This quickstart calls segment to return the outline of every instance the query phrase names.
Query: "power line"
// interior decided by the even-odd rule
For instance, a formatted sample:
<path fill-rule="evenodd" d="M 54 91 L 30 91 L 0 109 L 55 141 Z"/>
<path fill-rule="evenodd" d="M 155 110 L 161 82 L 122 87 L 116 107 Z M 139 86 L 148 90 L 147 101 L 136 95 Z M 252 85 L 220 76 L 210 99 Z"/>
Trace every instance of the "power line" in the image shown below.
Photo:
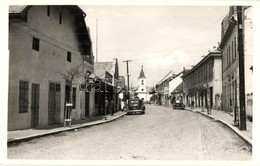
<path fill-rule="evenodd" d="M 194 35 L 189 39 L 181 44 L 180 45 L 180 46 L 176 48 L 174 49 L 182 48 L 180 47 L 186 44 L 191 41 L 200 34 L 204 32 L 206 31 L 204 30 L 206 30 L 214 24 L 221 19 L 223 19 L 226 14 L 224 15 L 223 15 L 220 17 L 219 17 L 215 20 L 209 24 L 199 32 Z"/>

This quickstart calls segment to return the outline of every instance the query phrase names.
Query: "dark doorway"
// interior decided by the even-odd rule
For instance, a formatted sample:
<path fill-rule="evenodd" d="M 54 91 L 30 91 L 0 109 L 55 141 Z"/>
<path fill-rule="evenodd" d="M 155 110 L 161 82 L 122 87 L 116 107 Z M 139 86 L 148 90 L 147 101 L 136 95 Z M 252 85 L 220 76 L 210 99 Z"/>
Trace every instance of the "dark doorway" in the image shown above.
<path fill-rule="evenodd" d="M 33 128 L 37 128 L 39 123 L 39 101 L 40 85 L 38 84 L 34 84 L 33 82 L 32 86 L 31 103 L 31 127 Z"/>
<path fill-rule="evenodd" d="M 89 117 L 89 92 L 85 92 L 85 116 L 88 117 Z"/>
<path fill-rule="evenodd" d="M 213 104 L 213 87 L 210 87 L 210 107 L 212 110 Z"/>
<path fill-rule="evenodd" d="M 48 105 L 49 103 L 48 116 L 48 124 L 54 124 L 59 123 L 60 117 L 60 84 L 58 83 L 50 83 L 49 86 L 49 100 Z"/>

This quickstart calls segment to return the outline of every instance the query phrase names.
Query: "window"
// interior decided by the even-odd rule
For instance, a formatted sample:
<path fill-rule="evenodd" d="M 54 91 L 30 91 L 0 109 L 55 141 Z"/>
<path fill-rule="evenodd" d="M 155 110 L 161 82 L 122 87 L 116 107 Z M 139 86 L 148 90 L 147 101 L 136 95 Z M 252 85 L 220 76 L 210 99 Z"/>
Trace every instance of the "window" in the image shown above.
<path fill-rule="evenodd" d="M 231 50 L 232 58 L 232 63 L 234 59 L 234 42 L 232 40 L 232 46 Z"/>
<path fill-rule="evenodd" d="M 59 24 L 62 24 L 62 13 L 60 13 L 59 18 Z"/>
<path fill-rule="evenodd" d="M 28 112 L 28 103 L 29 105 L 28 98 L 29 85 L 28 81 L 20 81 L 19 84 L 19 113 L 24 113 Z"/>
<path fill-rule="evenodd" d="M 47 6 L 47 16 L 50 16 L 50 6 Z"/>
<path fill-rule="evenodd" d="M 73 101 L 73 104 L 72 109 L 76 109 L 76 89 L 77 88 L 73 87 L 73 97 L 72 95 L 73 99 L 72 97 Z"/>
<path fill-rule="evenodd" d="M 67 61 L 70 62 L 71 62 L 71 52 L 67 52 Z"/>
<path fill-rule="evenodd" d="M 33 37 L 32 48 L 33 50 L 38 51 L 39 51 L 39 48 L 40 42 L 38 38 Z"/>
<path fill-rule="evenodd" d="M 141 91 L 144 91 L 144 89 L 141 89 Z"/>

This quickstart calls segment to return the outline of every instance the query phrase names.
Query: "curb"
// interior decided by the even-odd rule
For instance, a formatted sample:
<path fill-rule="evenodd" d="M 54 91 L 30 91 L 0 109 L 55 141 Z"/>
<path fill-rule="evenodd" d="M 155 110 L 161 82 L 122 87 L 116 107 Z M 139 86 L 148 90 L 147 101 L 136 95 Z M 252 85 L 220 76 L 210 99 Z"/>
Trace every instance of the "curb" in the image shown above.
<path fill-rule="evenodd" d="M 250 146 L 252 149 L 252 140 L 248 137 L 240 132 L 239 129 L 238 129 L 226 122 L 222 120 L 218 119 L 217 119 L 214 117 L 213 116 L 204 114 L 198 111 L 194 111 L 189 109 L 184 109 L 195 113 L 199 113 L 199 114 L 211 119 L 212 119 L 223 124 L 229 128 L 237 135 L 244 140 L 246 144 Z"/>
<path fill-rule="evenodd" d="M 7 142 L 8 145 L 15 144 L 13 143 L 18 143 L 31 140 L 33 139 L 42 137 L 51 135 L 56 134 L 67 131 L 71 131 L 77 129 L 88 127 L 95 126 L 93 125 L 98 125 L 106 123 L 111 122 L 120 118 L 126 115 L 125 111 L 124 113 L 116 117 L 112 118 L 108 120 L 96 121 L 83 124 L 79 124 L 75 126 L 72 126 L 68 128 L 63 127 L 53 131 L 51 131 L 44 133 L 32 135 L 18 138 L 10 139 Z"/>

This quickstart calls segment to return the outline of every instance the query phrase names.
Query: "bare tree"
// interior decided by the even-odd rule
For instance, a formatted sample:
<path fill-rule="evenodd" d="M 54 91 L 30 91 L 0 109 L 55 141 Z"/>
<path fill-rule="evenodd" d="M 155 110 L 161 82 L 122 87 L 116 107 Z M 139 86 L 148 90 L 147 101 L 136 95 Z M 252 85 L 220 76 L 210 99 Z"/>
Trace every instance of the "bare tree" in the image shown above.
<path fill-rule="evenodd" d="M 66 71 L 66 73 L 59 72 L 59 73 L 65 81 L 66 85 L 69 85 L 70 87 L 70 101 L 68 102 L 72 103 L 72 97 L 73 93 L 72 88 L 72 84 L 75 78 L 77 78 L 81 75 L 82 71 L 80 71 L 80 66 L 82 65 L 79 65 L 75 66 L 76 67 L 69 69 L 71 70 Z M 73 104 L 75 104 L 74 102 Z"/>

